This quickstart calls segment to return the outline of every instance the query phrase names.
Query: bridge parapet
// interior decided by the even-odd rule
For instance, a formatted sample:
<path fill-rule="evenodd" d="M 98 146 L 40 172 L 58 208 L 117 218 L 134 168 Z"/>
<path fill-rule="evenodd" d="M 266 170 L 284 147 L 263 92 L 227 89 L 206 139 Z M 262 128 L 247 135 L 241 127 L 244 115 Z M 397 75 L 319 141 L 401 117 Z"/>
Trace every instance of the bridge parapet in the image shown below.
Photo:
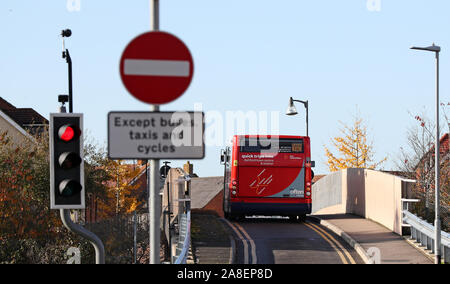
<path fill-rule="evenodd" d="M 346 169 L 331 174 L 321 179 L 313 185 L 313 205 L 312 210 L 313 214 L 353 214 L 370 219 L 383 225 L 392 231 L 400 235 L 402 234 L 402 198 L 408 198 L 411 187 L 416 181 L 406 179 L 379 171 L 364 169 Z"/>

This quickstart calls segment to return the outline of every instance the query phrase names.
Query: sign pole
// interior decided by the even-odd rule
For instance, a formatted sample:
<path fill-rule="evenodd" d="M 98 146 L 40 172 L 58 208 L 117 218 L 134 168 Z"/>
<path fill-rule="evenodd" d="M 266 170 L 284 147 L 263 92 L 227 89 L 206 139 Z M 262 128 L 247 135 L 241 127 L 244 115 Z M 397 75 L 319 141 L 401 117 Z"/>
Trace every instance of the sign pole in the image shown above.
<path fill-rule="evenodd" d="M 204 145 L 186 145 L 182 143 L 179 145 L 167 144 L 172 141 L 171 133 L 176 130 L 180 131 L 178 124 L 170 133 L 166 131 L 175 124 L 170 122 L 172 118 L 167 119 L 168 112 L 160 112 L 160 105 L 171 102 L 181 96 L 189 86 L 193 77 L 194 67 L 192 55 L 187 47 L 179 38 L 166 32 L 159 31 L 159 0 L 149 0 L 150 12 L 150 32 L 143 33 L 132 40 L 125 49 L 120 60 L 120 75 L 125 88 L 137 99 L 151 105 L 145 119 L 140 119 L 138 114 L 117 114 L 118 120 L 109 121 L 108 129 L 113 131 L 108 134 L 109 158 L 118 158 L 121 154 L 133 152 L 142 159 L 148 159 L 149 168 L 147 172 L 149 223 L 150 229 L 149 236 L 150 264 L 160 264 L 160 223 L 161 211 L 160 178 L 159 170 L 160 166 L 160 159 L 175 157 L 179 158 L 193 155 L 200 158 L 204 157 Z M 123 145 L 130 146 L 129 142 L 117 147 L 117 143 L 109 140 L 111 135 L 136 143 L 142 143 L 135 148 L 122 148 Z M 139 125 L 125 123 L 121 124 L 121 116 L 131 116 L 133 121 L 139 120 Z M 124 136 L 119 134 L 125 129 L 131 127 L 131 131 Z M 185 139 L 184 131 L 179 132 L 177 137 L 181 140 Z M 157 142 L 152 145 L 143 145 L 144 141 L 150 143 Z M 109 113 L 109 117 L 115 116 L 117 113 Z M 203 120 L 197 127 L 202 127 Z M 163 132 L 158 136 L 157 131 Z"/>
<path fill-rule="evenodd" d="M 160 217 L 161 209 L 159 189 L 159 169 L 160 159 L 149 159 L 150 167 L 150 171 L 148 175 L 149 195 L 148 205 L 149 209 L 150 235 L 150 264 L 160 264 Z M 159 31 L 159 0 L 150 0 L 151 20 L 151 31 Z M 159 105 L 150 105 L 150 111 L 155 112 L 159 112 L 160 110 Z"/>

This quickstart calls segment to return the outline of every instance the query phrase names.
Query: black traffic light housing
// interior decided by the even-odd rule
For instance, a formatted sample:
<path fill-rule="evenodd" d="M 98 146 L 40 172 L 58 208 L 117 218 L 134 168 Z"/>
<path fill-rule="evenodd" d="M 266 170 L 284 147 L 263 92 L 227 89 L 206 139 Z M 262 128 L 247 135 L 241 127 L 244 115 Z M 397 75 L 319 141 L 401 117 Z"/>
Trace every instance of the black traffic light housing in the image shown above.
<path fill-rule="evenodd" d="M 84 172 L 83 149 L 83 137 L 82 133 L 83 125 L 83 115 L 70 113 L 50 114 L 50 186 L 50 193 L 51 209 L 85 209 L 85 203 Z"/>

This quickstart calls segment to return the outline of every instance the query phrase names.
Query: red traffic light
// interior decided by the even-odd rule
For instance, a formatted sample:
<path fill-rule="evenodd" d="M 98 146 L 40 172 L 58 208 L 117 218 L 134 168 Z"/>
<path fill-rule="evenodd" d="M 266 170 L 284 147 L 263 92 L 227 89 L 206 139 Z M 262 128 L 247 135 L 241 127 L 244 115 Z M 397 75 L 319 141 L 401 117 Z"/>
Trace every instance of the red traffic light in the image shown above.
<path fill-rule="evenodd" d="M 86 208 L 85 201 L 84 157 L 83 144 L 83 114 L 65 113 L 51 113 L 49 121 L 49 140 L 50 162 L 50 209 L 82 209 Z"/>
<path fill-rule="evenodd" d="M 61 127 L 60 127 L 58 131 L 58 135 L 60 139 L 66 142 L 70 142 L 70 141 L 78 139 L 81 134 L 81 130 L 76 126 L 72 125 L 65 125 Z"/>

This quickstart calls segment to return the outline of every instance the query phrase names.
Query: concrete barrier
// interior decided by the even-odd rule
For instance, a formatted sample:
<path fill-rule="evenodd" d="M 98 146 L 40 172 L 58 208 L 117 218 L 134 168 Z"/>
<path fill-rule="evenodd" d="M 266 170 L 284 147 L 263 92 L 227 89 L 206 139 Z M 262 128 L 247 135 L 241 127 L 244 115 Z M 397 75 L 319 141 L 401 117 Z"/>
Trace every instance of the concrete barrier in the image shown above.
<path fill-rule="evenodd" d="M 322 214 L 353 214 L 367 218 L 381 224 L 392 231 L 400 235 L 402 234 L 402 198 L 407 198 L 409 189 L 414 181 L 404 179 L 400 177 L 377 171 L 364 169 L 346 169 L 331 174 L 321 179 L 313 185 L 312 191 L 313 201 L 312 212 L 317 215 Z"/>
<path fill-rule="evenodd" d="M 342 207 L 343 187 L 343 183 L 342 185 L 344 171 L 338 171 L 330 174 L 316 182 L 312 187 L 312 193 L 313 199 L 312 208 L 312 212 L 321 212 L 321 214 L 336 213 L 345 213 Z"/>

